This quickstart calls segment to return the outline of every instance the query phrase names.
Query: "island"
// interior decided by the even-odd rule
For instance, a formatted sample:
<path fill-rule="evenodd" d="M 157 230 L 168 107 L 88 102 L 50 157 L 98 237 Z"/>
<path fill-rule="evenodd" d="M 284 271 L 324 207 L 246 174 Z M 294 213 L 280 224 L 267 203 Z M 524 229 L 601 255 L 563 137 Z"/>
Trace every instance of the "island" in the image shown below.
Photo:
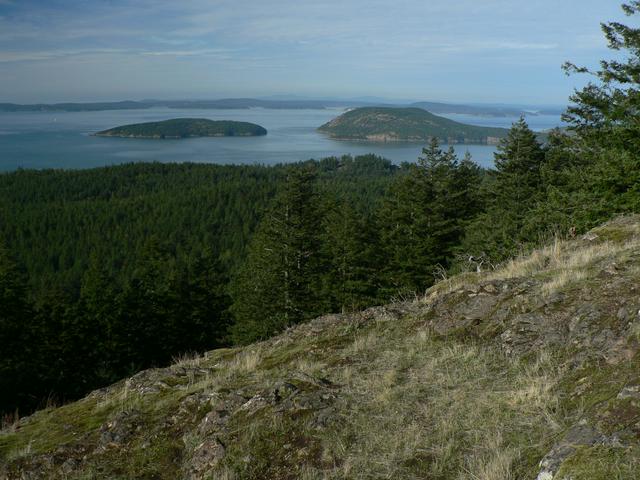
<path fill-rule="evenodd" d="M 246 137 L 267 135 L 267 130 L 260 126 L 249 122 L 227 121 L 215 121 L 207 119 L 189 118 L 179 118 L 162 121 L 142 123 L 120 126 L 95 133 L 94 136 L 152 139 L 176 139 L 200 137 Z"/>
<path fill-rule="evenodd" d="M 404 141 L 425 142 L 435 137 L 443 143 L 452 144 L 486 144 L 495 145 L 508 134 L 508 130 L 503 128 L 473 126 L 461 123 L 438 116 L 420 108 L 410 107 L 406 108 L 384 107 L 364 107 L 350 110 L 318 128 L 318 130 L 335 139 L 348 140 L 360 140 L 378 142 L 391 142 Z"/>

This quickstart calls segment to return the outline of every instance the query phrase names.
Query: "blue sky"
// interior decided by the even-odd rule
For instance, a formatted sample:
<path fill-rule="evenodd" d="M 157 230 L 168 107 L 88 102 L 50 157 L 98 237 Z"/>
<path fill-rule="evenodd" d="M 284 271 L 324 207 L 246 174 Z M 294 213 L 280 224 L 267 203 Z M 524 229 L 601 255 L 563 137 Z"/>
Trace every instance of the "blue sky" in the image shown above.
<path fill-rule="evenodd" d="M 599 59 L 611 57 L 598 25 L 603 21 L 622 20 L 629 23 L 616 0 L 272 0 L 0 0 L 0 101 L 21 102 L 111 100 L 151 98 L 216 98 L 239 96 L 297 95 L 307 97 L 351 97 L 368 96 L 460 102 L 489 102 L 547 104 L 563 104 L 572 90 L 586 80 L 565 76 L 560 67 L 565 60 L 593 67 Z"/>

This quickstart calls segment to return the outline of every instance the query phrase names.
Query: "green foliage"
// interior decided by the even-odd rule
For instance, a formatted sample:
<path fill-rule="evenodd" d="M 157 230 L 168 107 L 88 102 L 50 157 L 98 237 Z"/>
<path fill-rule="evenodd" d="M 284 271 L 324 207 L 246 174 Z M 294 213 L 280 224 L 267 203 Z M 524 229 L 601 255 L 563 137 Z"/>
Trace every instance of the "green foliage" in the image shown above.
<path fill-rule="evenodd" d="M 423 156 L 417 163 L 405 166 L 405 173 L 394 182 L 378 215 L 384 256 L 383 274 L 387 293 L 407 293 L 423 291 L 432 284 L 437 271 L 447 268 L 467 224 L 479 211 L 477 190 L 480 184 L 481 170 L 467 158 L 460 163 L 452 149 L 443 152 L 439 147 L 437 140 L 433 139 L 428 148 L 423 149 Z"/>
<path fill-rule="evenodd" d="M 600 70 L 592 71 L 568 63 L 564 66 L 567 72 L 591 73 L 594 81 L 581 90 L 575 92 L 571 98 L 572 102 L 563 119 L 569 123 L 569 135 L 556 132 L 550 136 L 541 175 L 542 183 L 536 193 L 536 203 L 527 215 L 523 232 L 529 243 L 539 241 L 540 237 L 585 231 L 618 214 L 640 211 L 640 171 L 638 114 L 639 89 L 638 70 L 640 39 L 640 29 L 627 26 L 617 22 L 603 23 L 602 28 L 610 48 L 617 52 L 618 60 L 600 61 Z M 622 6 L 627 16 L 640 13 L 640 2 L 631 2 Z"/>
<path fill-rule="evenodd" d="M 593 71 L 567 63 L 564 67 L 567 73 L 575 72 L 591 74 L 595 81 L 590 83 L 583 89 L 575 92 L 571 99 L 574 103 L 568 110 L 565 116 L 571 127 L 589 147 L 623 149 L 635 152 L 640 150 L 640 127 L 637 121 L 640 98 L 640 67 L 638 62 L 640 45 L 640 29 L 617 22 L 602 23 L 602 29 L 608 43 L 609 48 L 617 52 L 617 56 L 627 58 L 601 61 L 599 70 Z M 632 1 L 622 5 L 625 14 L 630 16 L 640 14 L 640 2 Z"/>
<path fill-rule="evenodd" d="M 499 144 L 495 159 L 496 170 L 492 174 L 493 178 L 485 192 L 486 211 L 477 217 L 469 227 L 461 249 L 463 253 L 494 263 L 516 254 L 527 245 L 537 241 L 526 228 L 529 213 L 536 205 L 542 194 L 542 170 L 545 160 L 545 152 L 541 144 L 537 141 L 535 133 L 531 131 L 522 117 L 518 122 L 514 123 L 507 137 Z"/>
<path fill-rule="evenodd" d="M 232 337 L 235 342 L 244 343 L 266 338 L 288 326 L 323 313 L 356 309 L 378 302 L 377 252 L 379 248 L 372 214 L 396 170 L 388 161 L 370 155 L 354 159 L 350 157 L 332 158 L 291 167 L 281 188 L 251 241 L 246 261 L 232 280 L 231 289 L 235 322 L 232 328 Z"/>
<path fill-rule="evenodd" d="M 183 118 L 155 122 L 151 122 L 121 126 L 99 132 L 94 135 L 101 136 L 130 137 L 139 138 L 175 138 L 233 136 L 258 136 L 267 134 L 267 130 L 258 125 L 246 122 L 230 121 L 214 121 L 206 119 Z"/>
<path fill-rule="evenodd" d="M 34 316 L 27 299 L 27 291 L 26 280 L 4 246 L 0 245 L 0 345 L 2 345 L 2 354 L 0 358 L 0 406 L 7 405 L 15 406 L 25 401 L 24 397 L 28 395 L 28 376 L 33 373 L 33 369 L 28 367 L 30 354 L 37 353 L 32 350 L 33 346 L 29 342 L 31 333 L 28 328 L 28 322 Z"/>
<path fill-rule="evenodd" d="M 316 169 L 310 165 L 302 168 L 294 168 L 287 174 L 286 179 L 251 243 L 247 259 L 237 277 L 232 289 L 234 300 L 233 312 L 236 320 L 233 330 L 233 337 L 236 342 L 245 343 L 265 338 L 288 326 L 320 313 L 319 307 L 317 278 L 320 270 L 319 245 L 319 204 L 315 185 Z"/>
<path fill-rule="evenodd" d="M 433 114 L 420 108 L 363 107 L 351 110 L 320 127 L 319 131 L 324 132 L 335 138 L 385 141 L 389 140 L 426 141 L 433 137 L 444 143 L 477 143 L 482 144 L 493 143 L 498 139 L 506 136 L 508 130 L 500 128 L 472 126 L 453 121 Z"/>
<path fill-rule="evenodd" d="M 276 191 L 288 188 L 286 179 L 304 171 L 317 173 L 308 179 L 317 207 L 320 197 L 339 195 L 361 212 L 373 210 L 397 170 L 390 162 L 371 155 L 357 158 L 345 157 L 305 162 L 291 166 L 243 166 L 136 164 L 82 171 L 20 171 L 1 175 L 0 236 L 17 259 L 15 263 L 5 251 L 1 264 L 7 292 L 0 301 L 2 345 L 7 353 L 2 364 L 2 381 L 8 382 L 0 403 L 0 411 L 13 410 L 17 405 L 25 412 L 41 404 L 49 396 L 59 400 L 72 399 L 146 367 L 166 364 L 174 357 L 186 353 L 203 351 L 230 343 L 228 328 L 233 321 L 229 308 L 228 282 L 245 260 L 247 245 Z M 322 283 L 327 261 L 322 255 L 322 213 L 310 209 L 305 216 L 307 235 L 315 253 L 312 281 L 305 294 L 298 292 L 290 316 L 293 322 L 317 313 L 339 309 L 338 301 L 323 291 Z M 289 204 L 294 210 L 305 202 L 297 196 Z M 296 278 L 297 286 L 304 284 L 308 267 Z M 26 275 L 15 265 L 23 264 Z"/>
<path fill-rule="evenodd" d="M 462 250 L 469 255 L 485 255 L 494 264 L 533 247 L 553 235 L 562 237 L 585 231 L 618 214 L 640 211 L 640 131 L 638 127 L 639 67 L 640 29 L 612 22 L 601 25 L 610 47 L 618 53 L 619 60 L 601 61 L 599 70 L 593 71 L 566 63 L 566 72 L 590 73 L 595 80 L 571 97 L 572 103 L 563 118 L 569 123 L 568 132 L 555 131 L 550 134 L 545 148 L 541 148 L 523 120 L 515 124 L 496 155 L 496 172 L 484 191 L 489 203 L 487 209 L 468 229 Z M 622 6 L 626 14 L 635 15 L 640 12 L 640 2 L 632 2 Z"/>
<path fill-rule="evenodd" d="M 378 292 L 380 279 L 378 273 L 380 264 L 383 260 L 378 232 L 372 215 L 357 211 L 346 198 L 328 198 L 323 207 L 324 215 L 322 221 L 321 239 L 322 249 L 321 253 L 325 269 L 322 275 L 322 292 L 330 311 L 348 312 L 358 310 L 378 303 L 381 299 Z"/>

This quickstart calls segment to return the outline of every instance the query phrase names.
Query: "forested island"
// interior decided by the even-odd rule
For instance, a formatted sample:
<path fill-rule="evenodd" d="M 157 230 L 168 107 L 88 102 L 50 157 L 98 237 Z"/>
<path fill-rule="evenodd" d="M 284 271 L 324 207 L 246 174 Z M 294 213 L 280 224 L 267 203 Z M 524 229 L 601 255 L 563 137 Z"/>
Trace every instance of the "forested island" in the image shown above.
<path fill-rule="evenodd" d="M 464 124 L 435 115 L 421 108 L 363 107 L 348 111 L 340 116 L 321 126 L 318 130 L 336 139 L 374 141 L 378 142 L 405 141 L 425 142 L 434 137 L 443 143 L 454 144 L 497 144 L 500 139 L 507 136 L 508 130 L 503 128 L 483 127 Z"/>
<path fill-rule="evenodd" d="M 187 118 L 179 118 L 162 121 L 125 125 L 94 133 L 94 136 L 154 139 L 173 139 L 203 137 L 239 137 L 262 136 L 267 134 L 267 130 L 260 126 L 249 122 L 227 121 L 215 121 L 207 119 Z"/>

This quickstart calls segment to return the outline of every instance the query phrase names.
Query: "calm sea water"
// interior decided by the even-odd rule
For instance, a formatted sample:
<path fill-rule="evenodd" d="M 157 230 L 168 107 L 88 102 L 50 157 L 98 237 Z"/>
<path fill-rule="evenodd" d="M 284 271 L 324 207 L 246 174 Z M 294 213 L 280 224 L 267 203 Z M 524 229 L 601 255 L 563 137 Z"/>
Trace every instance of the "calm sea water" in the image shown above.
<path fill-rule="evenodd" d="M 422 144 L 408 143 L 378 143 L 339 141 L 330 139 L 316 131 L 317 127 L 342 113 L 343 109 L 311 110 L 275 110 L 261 109 L 239 110 L 209 110 L 155 108 L 146 110 L 83 112 L 46 112 L 0 113 L 0 171 L 10 171 L 19 168 L 63 168 L 67 169 L 88 168 L 122 163 L 145 161 L 232 164 L 275 164 L 350 154 L 354 155 L 374 153 L 398 163 L 415 161 L 421 153 Z M 125 124 L 161 120 L 180 117 L 190 117 L 247 121 L 264 126 L 268 131 L 268 136 L 244 138 L 199 138 L 179 140 L 152 140 L 92 137 L 90 133 Z M 494 147 L 479 145 L 454 146 L 461 157 L 468 150 L 476 162 L 484 166 L 492 166 Z M 447 115 L 452 119 L 471 124 L 491 126 L 509 127 L 516 118 L 498 118 L 463 115 Z M 532 128 L 538 130 L 552 128 L 561 122 L 556 116 L 533 116 L 528 119 Z"/>

